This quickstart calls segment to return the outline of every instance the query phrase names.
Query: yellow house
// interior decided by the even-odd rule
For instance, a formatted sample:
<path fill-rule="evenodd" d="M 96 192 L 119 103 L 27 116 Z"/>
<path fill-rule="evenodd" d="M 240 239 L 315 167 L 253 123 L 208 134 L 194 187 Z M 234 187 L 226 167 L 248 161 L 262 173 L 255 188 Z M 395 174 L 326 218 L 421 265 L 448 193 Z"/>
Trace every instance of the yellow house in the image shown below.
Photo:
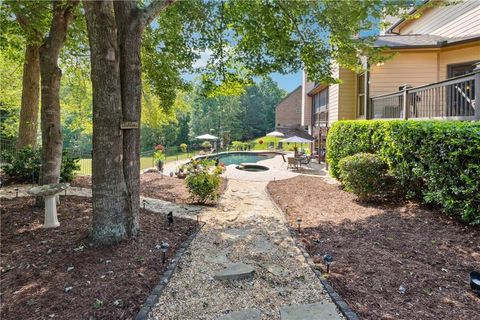
<path fill-rule="evenodd" d="M 420 13 L 419 18 L 400 19 L 378 37 L 375 46 L 388 48 L 388 53 L 395 53 L 393 58 L 384 63 L 373 65 L 369 65 L 366 72 L 359 74 L 338 66 L 333 67 L 333 75 L 341 80 L 341 84 L 328 85 L 309 82 L 304 75 L 302 86 L 302 126 L 308 126 L 309 133 L 319 138 L 321 147 L 322 134 L 333 122 L 344 119 L 448 119 L 469 120 L 480 119 L 480 108 L 475 106 L 475 100 L 479 101 L 480 90 L 474 88 L 480 88 L 480 0 L 467 0 L 467 1 L 446 6 L 428 6 L 426 1 L 423 5 L 409 13 L 412 17 Z"/>

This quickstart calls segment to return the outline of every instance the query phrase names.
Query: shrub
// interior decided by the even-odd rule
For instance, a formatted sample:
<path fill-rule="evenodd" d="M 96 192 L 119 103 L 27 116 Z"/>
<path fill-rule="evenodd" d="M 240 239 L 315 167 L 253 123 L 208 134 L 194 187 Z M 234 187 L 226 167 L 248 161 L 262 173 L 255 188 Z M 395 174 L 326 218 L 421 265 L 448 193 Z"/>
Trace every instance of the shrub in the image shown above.
<path fill-rule="evenodd" d="M 243 150 L 243 142 L 239 141 L 233 141 L 232 143 L 232 147 L 234 150 L 239 151 Z"/>
<path fill-rule="evenodd" d="M 185 152 L 183 153 L 187 152 L 187 148 L 188 148 L 187 144 L 183 143 L 179 145 L 181 152 Z"/>
<path fill-rule="evenodd" d="M 354 155 L 345 157 L 340 160 L 338 165 L 339 169 L 339 178 L 343 185 L 346 191 L 352 192 L 358 196 L 360 200 L 364 201 L 376 199 L 380 197 L 386 197 L 391 189 L 391 181 L 387 174 L 387 165 L 379 156 L 369 153 L 358 153 Z"/>
<path fill-rule="evenodd" d="M 210 141 L 204 141 L 201 146 L 206 150 L 211 149 L 212 147 L 212 145 Z"/>
<path fill-rule="evenodd" d="M 205 203 L 208 201 L 215 201 L 219 195 L 219 188 L 221 180 L 220 175 L 223 169 L 214 165 L 214 161 L 206 159 L 201 160 L 194 160 L 188 165 L 186 169 L 188 173 L 185 180 L 188 189 L 192 200 L 201 203 Z"/>
<path fill-rule="evenodd" d="M 16 156 L 11 156 L 3 169 L 5 173 L 9 178 L 21 181 L 31 181 L 38 182 L 41 165 L 41 149 L 33 149 L 32 147 L 28 146 L 18 152 Z M 60 180 L 66 182 L 72 181 L 75 176 L 77 171 L 80 170 L 79 159 L 70 155 L 67 151 L 63 150 L 60 176 Z"/>
<path fill-rule="evenodd" d="M 480 122 L 442 121 L 369 121 L 341 121 L 334 123 L 327 136 L 327 160 L 330 165 L 331 174 L 335 177 L 339 177 L 339 162 L 342 158 L 360 152 L 368 152 L 377 154 L 388 166 L 389 173 L 395 177 L 402 192 L 407 198 L 419 200 L 424 203 L 440 207 L 446 213 L 461 219 L 472 224 L 480 224 L 480 165 Z"/>

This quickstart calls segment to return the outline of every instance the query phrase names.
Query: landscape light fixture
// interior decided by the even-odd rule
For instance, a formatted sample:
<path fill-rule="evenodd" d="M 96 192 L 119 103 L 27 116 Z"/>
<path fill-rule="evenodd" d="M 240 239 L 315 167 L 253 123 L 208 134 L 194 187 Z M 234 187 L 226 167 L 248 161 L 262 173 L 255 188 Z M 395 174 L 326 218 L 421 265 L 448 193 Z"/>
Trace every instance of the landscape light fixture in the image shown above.
<path fill-rule="evenodd" d="M 65 196 L 67 196 L 67 189 L 65 189 L 65 190 L 64 193 L 65 191 Z"/>
<path fill-rule="evenodd" d="M 19 188 L 14 188 L 16 194 L 16 198 L 18 198 Z"/>
<path fill-rule="evenodd" d="M 169 225 L 173 224 L 173 213 L 171 210 L 167 215 L 167 220 Z"/>
<path fill-rule="evenodd" d="M 166 260 L 166 254 L 170 246 L 169 245 L 167 242 L 162 242 L 162 243 L 160 247 L 160 248 L 162 252 L 162 264 L 165 264 Z"/>
<path fill-rule="evenodd" d="M 198 225 L 199 222 L 199 214 L 196 215 L 197 223 Z"/>
<path fill-rule="evenodd" d="M 146 204 L 148 203 L 147 200 L 143 199 L 142 203 L 143 205 L 143 210 L 147 209 L 146 208 Z"/>
<path fill-rule="evenodd" d="M 298 233 L 301 233 L 301 226 L 302 220 L 299 216 L 296 220 L 296 221 L 298 228 Z"/>
<path fill-rule="evenodd" d="M 330 264 L 333 262 L 333 257 L 331 255 L 327 254 L 326 253 L 323 257 L 323 260 L 327 267 L 327 273 L 329 273 Z"/>
<path fill-rule="evenodd" d="M 480 273 L 475 271 L 471 271 L 473 272 L 470 272 L 470 284 L 472 291 L 480 297 Z"/>

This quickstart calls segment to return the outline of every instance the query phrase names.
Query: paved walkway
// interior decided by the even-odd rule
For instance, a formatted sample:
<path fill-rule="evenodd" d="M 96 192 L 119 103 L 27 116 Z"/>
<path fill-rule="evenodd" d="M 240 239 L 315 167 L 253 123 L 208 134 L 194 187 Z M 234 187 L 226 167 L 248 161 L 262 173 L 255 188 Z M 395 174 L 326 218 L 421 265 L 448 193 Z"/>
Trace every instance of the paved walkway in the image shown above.
<path fill-rule="evenodd" d="M 206 209 L 201 218 L 206 224 L 185 253 L 168 285 L 150 315 L 150 319 L 279 319 L 286 320 L 301 319 L 318 320 L 342 319 L 323 287 L 306 262 L 283 223 L 283 216 L 271 201 L 266 192 L 266 182 L 256 182 L 240 180 L 229 180 L 229 186 L 218 207 Z M 255 269 L 254 278 L 230 282 L 216 280 L 215 275 L 229 265 L 240 262 L 247 264 Z"/>

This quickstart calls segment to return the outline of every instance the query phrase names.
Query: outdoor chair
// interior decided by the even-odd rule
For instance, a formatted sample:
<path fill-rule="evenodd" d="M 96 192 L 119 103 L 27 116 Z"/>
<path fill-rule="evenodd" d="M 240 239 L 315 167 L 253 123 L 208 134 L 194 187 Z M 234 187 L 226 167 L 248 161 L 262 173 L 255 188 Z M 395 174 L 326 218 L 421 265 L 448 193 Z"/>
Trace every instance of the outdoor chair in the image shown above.
<path fill-rule="evenodd" d="M 283 150 L 283 142 L 278 142 L 277 149 L 278 150 Z"/>
<path fill-rule="evenodd" d="M 269 150 L 273 150 L 274 148 L 274 142 L 270 142 L 268 146 L 268 148 Z"/>
<path fill-rule="evenodd" d="M 293 168 L 294 169 L 298 169 L 298 160 L 296 158 L 292 157 L 288 157 L 287 160 L 288 160 L 287 169 Z"/>
<path fill-rule="evenodd" d="M 300 160 L 300 163 L 303 165 L 308 165 L 306 166 L 311 167 L 310 164 L 310 162 L 312 158 L 311 156 L 306 156 L 306 157 Z"/>

